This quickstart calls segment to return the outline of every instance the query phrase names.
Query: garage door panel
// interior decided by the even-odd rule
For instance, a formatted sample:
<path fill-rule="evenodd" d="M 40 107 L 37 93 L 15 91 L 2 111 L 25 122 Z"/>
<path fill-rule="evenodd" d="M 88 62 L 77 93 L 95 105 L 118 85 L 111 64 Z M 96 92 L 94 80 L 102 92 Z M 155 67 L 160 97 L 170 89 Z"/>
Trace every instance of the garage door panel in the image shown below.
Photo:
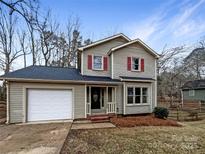
<path fill-rule="evenodd" d="M 72 119 L 72 90 L 58 90 L 40 89 L 28 89 L 28 97 L 27 95 L 28 103 L 28 113 L 27 120 L 30 121 L 52 120 L 65 119 Z"/>

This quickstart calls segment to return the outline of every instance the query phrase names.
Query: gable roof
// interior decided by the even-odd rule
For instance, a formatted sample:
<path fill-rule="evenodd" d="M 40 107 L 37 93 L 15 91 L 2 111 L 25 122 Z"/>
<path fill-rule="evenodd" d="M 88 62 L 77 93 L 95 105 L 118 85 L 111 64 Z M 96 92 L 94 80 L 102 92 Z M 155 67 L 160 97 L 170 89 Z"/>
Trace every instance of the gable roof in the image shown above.
<path fill-rule="evenodd" d="M 157 58 L 159 58 L 161 56 L 158 54 L 146 44 L 141 40 L 139 38 L 134 40 L 133 40 L 127 43 L 120 45 L 116 47 L 111 48 L 109 52 L 107 54 L 109 55 L 113 52 L 120 49 L 133 44 L 135 43 L 139 43 L 140 44 L 147 49 L 150 53 L 151 54 L 155 56 Z"/>
<path fill-rule="evenodd" d="M 14 71 L 15 72 L 10 72 L 1 76 L 0 75 L 0 80 L 3 79 L 14 81 L 24 81 L 22 80 L 29 81 L 47 81 L 58 82 L 56 81 L 63 82 L 71 82 L 69 81 L 75 82 L 79 82 L 83 83 L 88 82 L 113 82 L 118 82 L 121 80 L 113 79 L 109 78 L 111 77 L 107 77 L 97 76 L 99 77 L 93 76 L 83 76 L 78 69 L 77 69 L 73 67 L 65 68 L 61 67 L 41 66 L 30 66 L 28 67 Z"/>
<path fill-rule="evenodd" d="M 126 36 L 122 33 L 120 33 L 115 35 L 114 35 L 110 37 L 105 38 L 97 41 L 85 46 L 78 48 L 78 50 L 82 51 L 88 48 L 99 45 L 99 44 L 112 40 L 120 37 L 125 39 L 125 40 L 129 42 L 130 41 L 132 40 Z"/>
<path fill-rule="evenodd" d="M 182 87 L 182 90 L 186 90 L 199 89 L 205 89 L 205 80 L 192 80 L 194 81 L 189 81 L 185 83 Z"/>

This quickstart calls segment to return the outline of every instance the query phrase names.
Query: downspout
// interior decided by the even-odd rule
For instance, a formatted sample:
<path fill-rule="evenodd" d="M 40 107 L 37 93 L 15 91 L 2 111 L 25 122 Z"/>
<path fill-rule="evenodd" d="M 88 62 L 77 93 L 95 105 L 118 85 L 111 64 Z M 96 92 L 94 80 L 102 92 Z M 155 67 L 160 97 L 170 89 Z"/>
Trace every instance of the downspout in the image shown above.
<path fill-rule="evenodd" d="M 10 111 L 9 99 L 10 101 L 9 92 L 9 82 L 7 82 L 5 80 L 2 82 L 6 82 L 6 89 L 7 94 L 6 107 L 6 117 L 7 115 L 6 120 L 6 124 L 9 124 L 10 122 L 10 113 L 9 115 Z"/>
<path fill-rule="evenodd" d="M 126 114 L 125 110 L 126 98 L 125 99 L 126 95 L 125 97 L 126 93 L 125 82 L 123 82 L 123 92 L 124 90 L 123 95 L 123 114 L 125 115 Z"/>

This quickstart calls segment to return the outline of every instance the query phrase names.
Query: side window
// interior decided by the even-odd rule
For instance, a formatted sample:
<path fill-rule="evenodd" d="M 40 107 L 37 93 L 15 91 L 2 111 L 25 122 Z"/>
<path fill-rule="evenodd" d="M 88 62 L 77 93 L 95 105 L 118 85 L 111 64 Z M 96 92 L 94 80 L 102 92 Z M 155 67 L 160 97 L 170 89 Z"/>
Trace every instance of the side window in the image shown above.
<path fill-rule="evenodd" d="M 148 103 L 148 88 L 142 88 L 142 103 Z"/>
<path fill-rule="evenodd" d="M 134 91 L 132 87 L 128 87 L 127 91 L 128 89 L 127 94 L 127 104 L 133 104 L 133 99 Z"/>
<path fill-rule="evenodd" d="M 189 96 L 195 96 L 195 90 L 189 90 Z"/>

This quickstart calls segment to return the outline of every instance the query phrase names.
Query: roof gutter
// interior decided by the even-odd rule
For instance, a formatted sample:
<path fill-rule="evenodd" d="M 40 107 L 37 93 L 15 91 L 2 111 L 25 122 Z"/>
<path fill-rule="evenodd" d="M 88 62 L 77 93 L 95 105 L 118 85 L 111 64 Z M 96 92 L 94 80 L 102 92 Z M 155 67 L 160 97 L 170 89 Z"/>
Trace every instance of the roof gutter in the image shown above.
<path fill-rule="evenodd" d="M 137 80 L 133 79 L 123 79 L 121 78 L 120 77 L 121 81 L 134 82 L 154 82 L 156 80 L 139 80 L 135 79 Z"/>
<path fill-rule="evenodd" d="M 87 81 L 81 80 L 83 81 L 71 80 L 57 80 L 41 79 L 34 79 L 18 78 L 4 78 L 0 77 L 0 80 L 13 81 L 21 82 L 19 81 L 28 82 L 42 82 L 57 83 L 71 83 L 86 84 L 121 84 L 121 82 L 113 81 L 112 82 L 108 81 Z"/>

